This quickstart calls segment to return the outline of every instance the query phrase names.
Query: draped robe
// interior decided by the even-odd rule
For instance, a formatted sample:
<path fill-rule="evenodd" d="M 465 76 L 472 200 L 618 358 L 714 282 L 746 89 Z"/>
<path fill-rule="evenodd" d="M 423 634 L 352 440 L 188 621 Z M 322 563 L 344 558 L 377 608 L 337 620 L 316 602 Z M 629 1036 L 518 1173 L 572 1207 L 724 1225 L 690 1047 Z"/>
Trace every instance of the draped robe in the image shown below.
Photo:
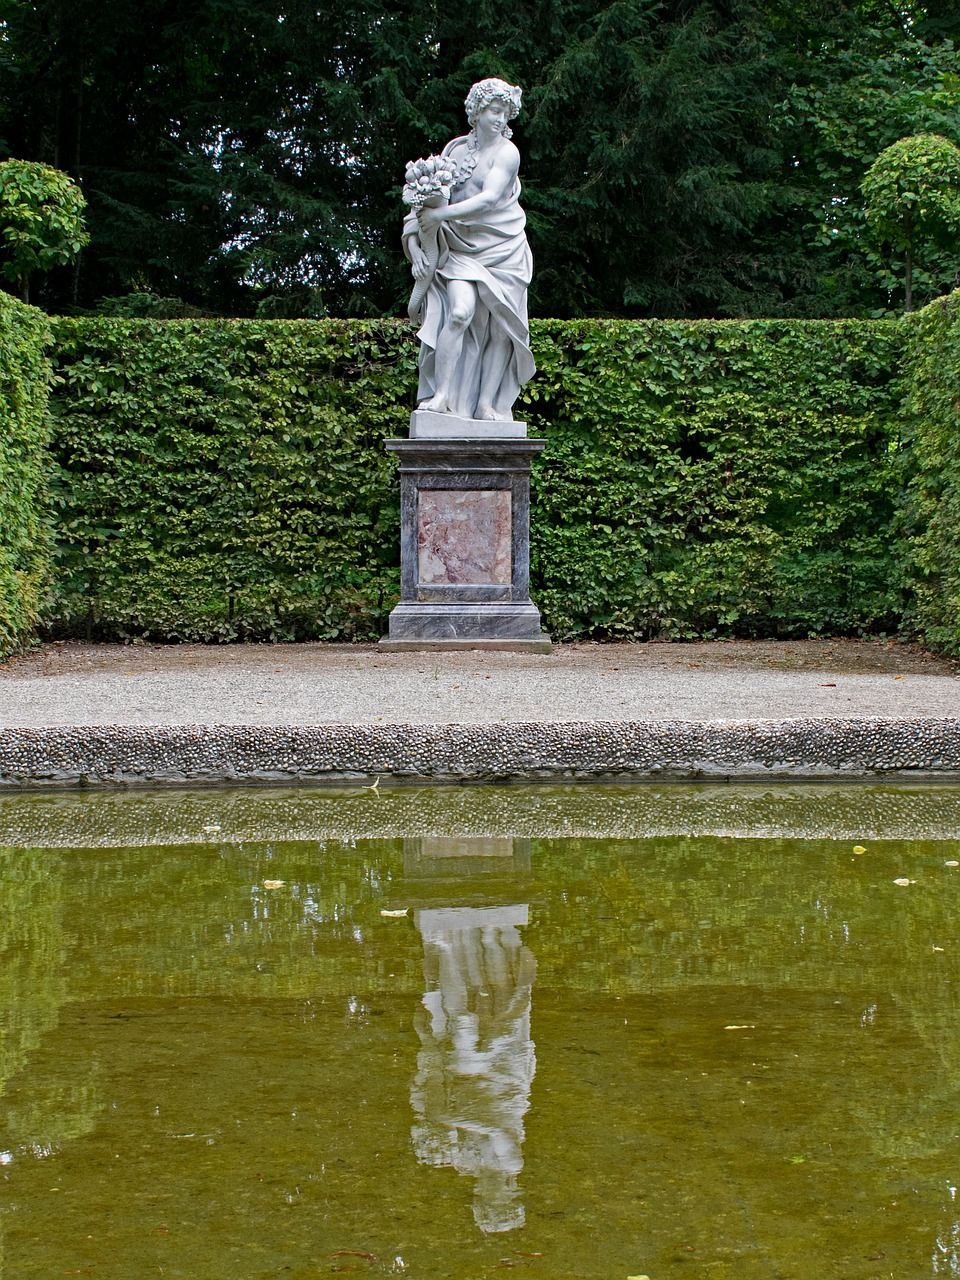
<path fill-rule="evenodd" d="M 519 204 L 520 182 L 516 179 L 507 195 L 492 208 L 454 221 L 443 221 L 438 228 L 439 261 L 421 310 L 418 404 L 430 399 L 435 393 L 435 346 L 449 314 L 448 282 L 456 280 L 470 281 L 476 286 L 478 297 L 475 315 L 464 335 L 463 346 L 451 392 L 453 412 L 462 417 L 475 418 L 485 357 L 491 335 L 498 331 L 508 335 L 511 351 L 504 374 L 491 402 L 499 417 L 509 419 L 520 389 L 536 371 L 529 344 L 527 289 L 532 277 L 532 256 L 525 233 L 525 215 Z M 416 213 L 409 213 L 403 227 L 404 246 L 408 236 L 418 234 Z M 444 156 L 463 138 L 454 140 L 444 150 Z"/>

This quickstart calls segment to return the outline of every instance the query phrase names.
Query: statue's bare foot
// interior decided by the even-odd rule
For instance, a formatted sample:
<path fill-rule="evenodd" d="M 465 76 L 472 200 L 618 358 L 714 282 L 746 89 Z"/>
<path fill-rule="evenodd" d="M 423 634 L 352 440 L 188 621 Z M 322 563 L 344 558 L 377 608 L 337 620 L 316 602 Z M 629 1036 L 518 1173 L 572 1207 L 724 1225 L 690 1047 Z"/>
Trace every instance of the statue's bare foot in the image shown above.
<path fill-rule="evenodd" d="M 477 412 L 476 419 L 483 421 L 499 421 L 503 419 L 492 406 L 479 406 Z"/>
<path fill-rule="evenodd" d="M 418 406 L 420 410 L 448 414 L 453 412 L 451 404 L 446 396 L 438 394 L 428 400 L 423 402 Z"/>

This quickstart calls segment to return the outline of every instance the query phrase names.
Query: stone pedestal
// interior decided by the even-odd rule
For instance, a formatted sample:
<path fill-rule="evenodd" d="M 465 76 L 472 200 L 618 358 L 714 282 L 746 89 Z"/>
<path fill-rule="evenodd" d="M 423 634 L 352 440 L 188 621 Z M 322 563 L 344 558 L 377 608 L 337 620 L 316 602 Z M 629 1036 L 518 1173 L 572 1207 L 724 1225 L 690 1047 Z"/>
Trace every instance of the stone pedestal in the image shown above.
<path fill-rule="evenodd" d="M 529 479 L 532 458 L 544 448 L 546 442 L 506 432 L 514 427 L 525 433 L 525 424 L 451 421 L 448 415 L 417 412 L 412 417 L 410 440 L 388 440 L 385 447 L 398 456 L 401 488 L 401 601 L 390 614 L 388 635 L 379 643 L 387 650 L 492 648 L 547 652 L 551 640 L 541 629 L 539 611 L 529 598 Z M 438 418 L 451 433 L 445 439 L 433 436 Z M 453 435 L 461 429 L 474 434 Z"/>
<path fill-rule="evenodd" d="M 411 414 L 410 439 L 474 440 L 479 439 L 524 439 L 528 433 L 526 422 L 504 421 L 492 422 L 460 417 L 456 415 L 438 413 L 426 410 L 416 410 Z"/>

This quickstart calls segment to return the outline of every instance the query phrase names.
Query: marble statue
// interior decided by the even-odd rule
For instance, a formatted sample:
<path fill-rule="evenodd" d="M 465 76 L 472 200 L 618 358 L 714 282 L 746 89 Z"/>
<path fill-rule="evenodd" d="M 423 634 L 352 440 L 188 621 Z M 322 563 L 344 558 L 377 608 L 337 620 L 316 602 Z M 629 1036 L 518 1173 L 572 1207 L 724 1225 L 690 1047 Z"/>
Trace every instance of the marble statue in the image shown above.
<path fill-rule="evenodd" d="M 528 341 L 527 291 L 532 275 L 532 257 L 525 233 L 525 215 L 520 206 L 519 157 L 508 123 L 520 113 L 521 89 L 496 78 L 474 83 L 465 101 L 470 133 L 449 141 L 440 155 L 413 162 L 407 169 L 404 199 L 411 207 L 403 226 L 403 243 L 415 282 L 409 309 L 411 317 L 420 321 L 419 409 L 466 419 L 509 422 L 520 389 L 536 372 Z"/>

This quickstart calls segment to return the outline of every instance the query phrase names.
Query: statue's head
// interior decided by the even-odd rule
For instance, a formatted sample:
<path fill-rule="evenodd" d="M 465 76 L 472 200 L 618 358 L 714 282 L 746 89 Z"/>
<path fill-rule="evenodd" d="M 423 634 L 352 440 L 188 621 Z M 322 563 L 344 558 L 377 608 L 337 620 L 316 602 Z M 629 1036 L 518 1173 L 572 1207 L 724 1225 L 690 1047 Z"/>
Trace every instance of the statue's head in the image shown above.
<path fill-rule="evenodd" d="M 515 119 L 521 110 L 522 89 L 497 78 L 489 78 L 473 84 L 465 100 L 467 118 L 471 128 L 475 126 L 481 111 L 493 101 L 503 102 L 507 109 L 508 119 Z M 504 137 L 511 138 L 511 130 L 505 126 Z"/>

